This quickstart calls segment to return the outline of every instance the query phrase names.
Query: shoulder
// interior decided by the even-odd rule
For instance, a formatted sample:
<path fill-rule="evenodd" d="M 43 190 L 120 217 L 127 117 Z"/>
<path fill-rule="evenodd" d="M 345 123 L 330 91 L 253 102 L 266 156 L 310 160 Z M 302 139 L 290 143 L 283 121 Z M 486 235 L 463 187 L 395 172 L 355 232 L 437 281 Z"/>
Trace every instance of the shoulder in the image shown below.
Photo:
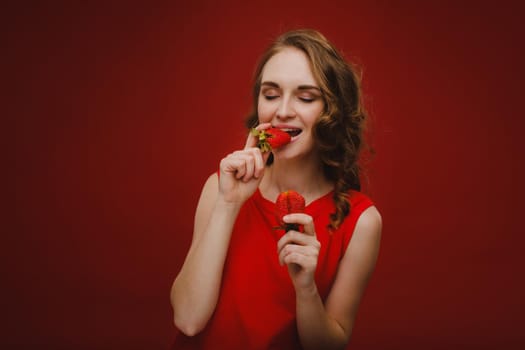
<path fill-rule="evenodd" d="M 362 206 L 362 204 L 357 208 L 352 207 L 351 211 L 355 212 L 350 214 L 352 216 L 349 221 L 352 221 L 352 233 L 348 243 L 348 249 L 353 244 L 364 244 L 363 239 L 374 245 L 379 243 L 381 236 L 383 221 L 382 217 L 379 211 L 371 201 Z"/>
<path fill-rule="evenodd" d="M 381 227 L 382 223 L 382 219 L 381 215 L 379 211 L 372 200 L 364 194 L 360 193 L 360 200 L 356 204 L 363 208 L 359 216 L 356 226 L 376 226 Z"/>
<path fill-rule="evenodd" d="M 369 234 L 380 234 L 382 227 L 382 218 L 373 201 L 365 194 L 359 191 L 352 190 L 348 193 L 351 206 L 351 211 L 354 211 L 355 221 L 354 235 L 359 232 L 372 232 Z"/>
<path fill-rule="evenodd" d="M 377 240 L 380 238 L 382 229 L 382 218 L 377 208 L 373 205 L 368 207 L 360 214 L 355 227 L 353 236 L 363 236 L 368 239 Z"/>
<path fill-rule="evenodd" d="M 382 223 L 382 219 L 380 214 L 374 203 L 368 196 L 361 192 L 353 190 L 348 192 L 348 199 L 350 203 L 350 212 L 343 222 L 341 227 L 344 237 L 344 242 L 345 246 L 348 246 L 352 237 L 359 231 L 371 229 L 381 231 Z"/>
<path fill-rule="evenodd" d="M 346 248 L 341 264 L 353 271 L 363 281 L 363 289 L 374 268 L 379 253 L 382 231 L 382 219 L 380 214 L 375 206 L 370 206 L 359 216 L 349 243 Z"/>
<path fill-rule="evenodd" d="M 382 232 L 382 218 L 379 212 L 375 206 L 370 206 L 360 215 L 355 226 L 353 233 L 343 258 L 342 263 L 345 264 L 361 266 L 361 272 L 365 277 L 371 274 L 379 252 Z"/>

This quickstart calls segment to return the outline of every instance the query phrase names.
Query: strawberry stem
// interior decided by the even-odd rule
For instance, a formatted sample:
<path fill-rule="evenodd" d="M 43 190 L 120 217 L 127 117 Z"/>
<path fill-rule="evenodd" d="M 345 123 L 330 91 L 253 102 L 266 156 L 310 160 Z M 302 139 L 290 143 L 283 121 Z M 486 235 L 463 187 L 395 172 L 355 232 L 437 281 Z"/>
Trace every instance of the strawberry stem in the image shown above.
<path fill-rule="evenodd" d="M 291 231 L 289 230 L 299 231 L 299 224 L 298 224 L 289 223 L 285 224 L 284 228 L 286 232 Z"/>
<path fill-rule="evenodd" d="M 258 140 L 257 147 L 260 148 L 263 153 L 272 151 L 270 144 L 266 141 L 269 136 L 264 130 L 260 130 L 260 131 L 252 127 L 251 132 L 253 136 L 258 137 Z"/>

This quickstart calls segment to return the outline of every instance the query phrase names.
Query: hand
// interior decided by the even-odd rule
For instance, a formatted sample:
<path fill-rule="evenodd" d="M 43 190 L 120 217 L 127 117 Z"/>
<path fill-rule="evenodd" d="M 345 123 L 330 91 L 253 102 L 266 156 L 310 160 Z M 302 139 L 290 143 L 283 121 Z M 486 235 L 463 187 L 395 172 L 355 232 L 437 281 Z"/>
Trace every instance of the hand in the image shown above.
<path fill-rule="evenodd" d="M 303 233 L 293 230 L 288 231 L 278 242 L 278 254 L 281 265 L 287 264 L 289 273 L 296 290 L 301 289 L 307 289 L 315 286 L 315 274 L 321 245 L 316 236 L 314 223 L 312 217 L 306 214 L 298 213 L 285 215 L 282 220 L 286 223 L 293 223 L 303 225 L 304 229 Z"/>
<path fill-rule="evenodd" d="M 269 155 L 269 152 L 263 154 L 257 146 L 257 137 L 249 133 L 245 146 L 243 150 L 236 151 L 223 158 L 220 163 L 219 194 L 220 198 L 226 202 L 240 204 L 244 203 L 256 190 L 264 174 L 266 161 Z M 270 123 L 259 124 L 256 129 L 261 130 L 271 127 Z"/>

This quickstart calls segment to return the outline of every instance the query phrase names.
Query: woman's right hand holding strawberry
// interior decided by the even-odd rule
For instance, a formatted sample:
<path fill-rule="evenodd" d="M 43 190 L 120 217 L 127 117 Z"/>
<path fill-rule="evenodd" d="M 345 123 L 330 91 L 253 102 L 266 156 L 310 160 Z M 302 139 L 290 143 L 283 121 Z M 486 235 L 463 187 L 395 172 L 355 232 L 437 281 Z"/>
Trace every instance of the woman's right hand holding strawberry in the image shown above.
<path fill-rule="evenodd" d="M 264 174 L 266 161 L 269 155 L 269 152 L 262 153 L 257 146 L 258 138 L 250 132 L 243 150 L 236 151 L 223 158 L 220 163 L 219 192 L 219 199 L 227 203 L 242 205 L 257 189 Z M 263 130 L 272 127 L 268 122 L 257 126 L 256 130 Z"/>

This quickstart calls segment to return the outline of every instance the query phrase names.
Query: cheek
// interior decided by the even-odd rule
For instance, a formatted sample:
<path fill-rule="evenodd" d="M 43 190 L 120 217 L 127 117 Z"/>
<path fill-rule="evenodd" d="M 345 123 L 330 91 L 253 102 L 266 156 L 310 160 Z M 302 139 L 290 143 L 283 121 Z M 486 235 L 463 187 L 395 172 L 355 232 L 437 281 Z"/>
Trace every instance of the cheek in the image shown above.
<path fill-rule="evenodd" d="M 303 118 L 303 122 L 311 128 L 314 126 L 323 113 L 324 110 L 322 105 L 320 108 L 317 105 L 316 108 L 309 108 L 304 110 L 302 114 Z"/>
<path fill-rule="evenodd" d="M 271 121 L 273 115 L 271 106 L 263 102 L 259 102 L 258 105 L 258 112 L 259 122 L 267 122 Z"/>

